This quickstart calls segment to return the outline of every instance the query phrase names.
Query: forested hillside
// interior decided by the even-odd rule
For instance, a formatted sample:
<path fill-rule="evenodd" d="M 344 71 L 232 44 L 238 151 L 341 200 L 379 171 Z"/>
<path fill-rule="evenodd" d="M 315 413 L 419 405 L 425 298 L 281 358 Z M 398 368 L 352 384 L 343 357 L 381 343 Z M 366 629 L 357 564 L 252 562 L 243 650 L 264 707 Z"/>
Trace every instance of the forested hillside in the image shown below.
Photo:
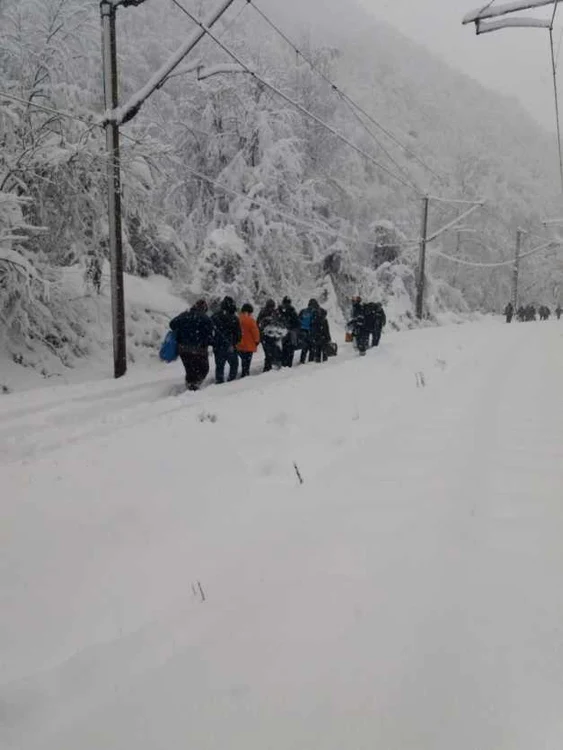
<path fill-rule="evenodd" d="M 314 294 L 329 298 L 335 310 L 357 291 L 380 298 L 390 306 L 395 324 L 408 324 L 411 316 L 421 209 L 420 193 L 465 199 L 485 198 L 488 206 L 463 223 L 470 232 L 445 234 L 431 249 L 486 264 L 510 258 L 518 225 L 539 234 L 542 219 L 558 209 L 554 138 L 540 129 L 516 102 L 494 95 L 352 5 L 320 1 L 304 3 L 256 0 L 256 4 L 284 30 L 321 73 L 338 84 L 373 120 L 355 110 L 268 25 L 250 2 L 237 1 L 215 29 L 221 40 L 257 73 L 386 167 L 380 168 L 248 74 L 213 71 L 214 66 L 234 62 L 212 39 L 205 40 L 123 128 L 124 227 L 127 271 L 136 276 L 165 275 L 172 280 L 177 294 L 188 301 L 201 294 L 214 298 L 230 292 L 241 302 L 290 293 L 298 302 Z M 82 280 L 81 297 L 96 297 L 96 269 L 103 268 L 107 252 L 104 132 L 99 125 L 102 109 L 99 5 L 93 0 L 1 0 L 0 11 L 0 310 L 4 347 L 47 345 L 68 363 L 88 352 L 91 335 L 84 300 L 71 300 L 65 283 L 70 271 Z M 122 101 L 139 89 L 195 26 L 170 0 L 148 0 L 141 7 L 120 9 L 118 30 Z M 510 267 L 493 270 L 459 265 L 430 253 L 428 314 L 447 309 L 498 309 L 509 297 Z M 523 267 L 523 295 L 533 301 L 556 302 L 563 275 L 556 254 L 532 256 Z M 455 217 L 459 204 L 431 202 L 431 228 L 437 228 Z M 201 19 L 210 6 L 204 0 L 181 0 L 184 7 Z"/>

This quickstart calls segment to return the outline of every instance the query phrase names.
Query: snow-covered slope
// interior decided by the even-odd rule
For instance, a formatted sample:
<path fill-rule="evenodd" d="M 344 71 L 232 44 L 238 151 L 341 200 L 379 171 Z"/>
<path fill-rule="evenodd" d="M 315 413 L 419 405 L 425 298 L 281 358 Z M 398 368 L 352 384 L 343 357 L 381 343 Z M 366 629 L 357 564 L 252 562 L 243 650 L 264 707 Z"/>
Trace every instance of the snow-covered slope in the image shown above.
<path fill-rule="evenodd" d="M 559 750 L 563 741 L 562 565 L 563 416 L 560 393 L 563 370 L 563 327 L 554 323 L 511 326 L 490 319 L 476 324 L 413 331 L 386 336 L 382 348 L 359 360 L 349 349 L 338 360 L 134 405 L 135 384 L 124 381 L 8 396 L 0 402 L 2 467 L 1 744 L 7 750 L 143 750 L 193 748 L 200 750 L 327 750 L 388 748 L 426 750 Z M 182 375 L 172 367 L 162 397 Z"/>
<path fill-rule="evenodd" d="M 109 283 L 109 267 L 106 263 L 99 294 L 84 280 L 82 269 L 77 266 L 62 270 L 53 284 L 50 293 L 50 303 L 42 305 L 27 336 L 23 337 L 8 329 L 0 330 L 0 388 L 3 394 L 52 384 L 84 382 L 107 377 L 112 367 L 111 310 Z M 187 303 L 174 294 L 170 280 L 156 275 L 146 279 L 125 274 L 125 290 L 127 317 L 127 343 L 129 368 L 141 365 L 141 373 L 148 364 L 158 365 L 157 351 L 170 318 L 185 309 Z"/>

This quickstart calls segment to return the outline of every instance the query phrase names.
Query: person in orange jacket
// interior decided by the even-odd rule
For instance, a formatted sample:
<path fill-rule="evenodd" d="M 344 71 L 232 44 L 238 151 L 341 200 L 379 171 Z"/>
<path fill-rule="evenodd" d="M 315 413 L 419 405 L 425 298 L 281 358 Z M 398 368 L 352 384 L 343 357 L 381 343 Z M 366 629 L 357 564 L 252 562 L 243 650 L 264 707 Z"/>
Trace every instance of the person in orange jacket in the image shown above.
<path fill-rule="evenodd" d="M 239 319 L 242 336 L 237 348 L 238 353 L 241 361 L 241 377 L 245 377 L 249 375 L 252 358 L 257 349 L 260 342 L 260 332 L 256 321 L 253 316 L 253 307 L 248 302 L 242 306 Z"/>

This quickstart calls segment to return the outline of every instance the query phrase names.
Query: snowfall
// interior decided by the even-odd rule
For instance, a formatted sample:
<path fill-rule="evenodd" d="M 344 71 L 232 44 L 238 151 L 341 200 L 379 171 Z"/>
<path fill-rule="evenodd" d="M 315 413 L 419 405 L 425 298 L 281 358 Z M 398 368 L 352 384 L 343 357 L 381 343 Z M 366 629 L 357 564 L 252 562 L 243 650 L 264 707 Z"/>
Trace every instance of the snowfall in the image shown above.
<path fill-rule="evenodd" d="M 472 323 L 390 333 L 364 359 L 342 343 L 338 357 L 323 365 L 310 364 L 221 386 L 208 385 L 197 394 L 183 393 L 181 364 L 132 368 L 126 378 L 38 389 L 0 397 L 1 605 L 0 746 L 5 750 L 465 750 L 562 750 L 563 736 L 563 322 L 508 324 L 491 316 Z"/>

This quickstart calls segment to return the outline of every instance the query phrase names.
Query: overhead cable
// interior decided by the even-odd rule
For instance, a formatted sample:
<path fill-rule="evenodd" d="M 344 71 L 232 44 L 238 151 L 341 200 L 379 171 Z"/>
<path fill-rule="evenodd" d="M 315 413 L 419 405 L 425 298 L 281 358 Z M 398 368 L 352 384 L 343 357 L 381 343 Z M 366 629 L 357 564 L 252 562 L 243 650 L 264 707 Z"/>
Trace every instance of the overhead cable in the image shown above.
<path fill-rule="evenodd" d="M 246 0 L 247 5 L 250 5 L 257 13 L 294 51 L 316 74 L 328 84 L 341 101 L 397 169 L 402 173 L 405 178 L 410 179 L 404 168 L 399 164 L 385 147 L 370 127 L 369 128 L 360 115 L 360 106 L 349 97 L 322 71 L 318 68 L 312 60 L 299 49 L 295 43 L 291 41 L 287 35 L 251 0 Z M 426 169 L 433 171 L 421 160 L 419 160 Z M 378 126 L 382 131 L 386 132 L 384 128 L 378 124 Z M 411 155 L 417 158 L 413 151 Z M 406 149 L 407 148 L 401 145 L 402 149 Z"/>
<path fill-rule="evenodd" d="M 288 213 L 272 204 L 248 194 L 241 193 L 206 175 L 190 167 L 184 166 L 185 170 L 199 179 L 212 185 L 226 193 L 256 205 L 281 217 L 319 233 L 335 237 L 351 243 L 368 245 L 372 248 L 375 244 L 374 240 L 368 241 L 348 236 L 337 231 L 329 227 L 324 227 L 314 222 L 309 221 L 293 214 Z"/>
<path fill-rule="evenodd" d="M 429 253 L 459 264 L 473 267 L 486 268 L 493 268 L 507 266 L 514 266 L 516 260 L 512 259 L 500 262 L 490 263 L 485 263 L 470 261 L 446 254 L 440 251 L 430 248 Z M 544 250 L 552 249 L 560 244 L 552 241 L 551 241 L 520 255 L 519 260 L 530 256 Z"/>
<path fill-rule="evenodd" d="M 553 31 L 553 25 L 557 11 L 558 0 L 555 0 L 551 25 L 549 29 L 549 38 L 551 62 L 553 83 L 556 121 L 559 164 L 561 187 L 563 193 L 563 153 L 561 135 L 561 128 L 558 91 L 557 78 L 557 63 L 554 46 Z"/>
<path fill-rule="evenodd" d="M 433 201 L 451 204 L 481 205 L 484 205 L 484 200 L 474 200 L 458 199 L 452 198 L 452 199 L 435 196 L 429 195 L 428 198 Z"/>
<path fill-rule="evenodd" d="M 223 42 L 203 23 L 198 19 L 177 0 L 171 0 L 190 20 L 201 28 L 227 54 L 247 73 L 257 81 L 302 114 L 318 124 L 336 137 L 393 179 L 421 196 L 421 192 L 415 185 L 391 171 L 363 149 L 354 143 L 338 130 L 327 123 L 318 116 L 308 110 L 302 105 L 280 90 L 253 70 L 234 52 Z"/>
<path fill-rule="evenodd" d="M 211 184 L 225 192 L 245 200 L 249 200 L 253 203 L 282 217 L 323 234 L 332 236 L 356 244 L 363 244 L 373 247 L 374 241 L 361 240 L 341 233 L 329 227 L 324 227 L 283 211 L 266 202 L 246 194 L 239 193 L 211 178 L 191 168 L 184 165 L 184 169 L 200 179 Z M 98 122 L 91 122 L 76 115 L 57 109 L 39 105 L 16 96 L 0 91 L 0 98 L 12 99 L 40 110 L 65 117 L 95 128 L 103 129 L 103 125 Z M 138 144 L 143 143 L 122 133 L 122 136 Z M 415 240 L 406 242 L 407 246 L 417 244 Z"/>
<path fill-rule="evenodd" d="M 444 183 L 444 178 L 439 174 L 411 149 L 403 143 L 391 132 L 379 122 L 340 88 L 322 71 L 316 66 L 309 56 L 305 55 L 289 37 L 255 4 L 254 0 L 246 0 L 268 25 L 294 50 L 296 54 L 332 88 L 351 111 L 362 114 L 394 143 L 413 158 L 440 181 Z M 363 126 L 384 152 L 393 162 L 397 168 L 401 169 L 393 158 L 376 138 L 375 134 L 360 120 Z"/>
<path fill-rule="evenodd" d="M 50 107 L 33 102 L 6 92 L 0 91 L 0 99 L 4 98 L 50 114 L 54 114 L 67 119 L 73 120 L 87 126 L 91 130 L 98 128 L 104 130 L 104 124 L 96 120 L 90 120 L 70 112 L 57 108 Z M 137 145 L 144 145 L 143 142 L 125 133 L 121 132 L 121 136 L 126 139 Z M 92 118 L 98 117 L 95 113 L 91 113 Z"/>

